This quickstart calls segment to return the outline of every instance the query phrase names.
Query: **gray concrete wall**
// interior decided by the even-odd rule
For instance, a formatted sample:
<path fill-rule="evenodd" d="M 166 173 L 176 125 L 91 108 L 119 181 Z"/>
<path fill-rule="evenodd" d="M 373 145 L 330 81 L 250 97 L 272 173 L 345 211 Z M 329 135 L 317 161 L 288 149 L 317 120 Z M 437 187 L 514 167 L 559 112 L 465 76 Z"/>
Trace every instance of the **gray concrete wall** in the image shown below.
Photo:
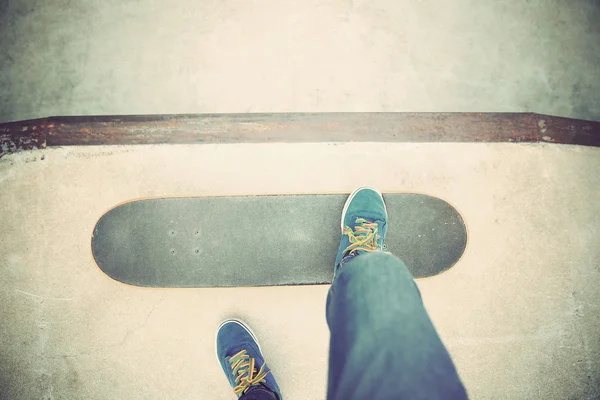
<path fill-rule="evenodd" d="M 597 0 L 544 0 L 491 2 L 474 0 L 373 0 L 243 1 L 87 0 L 1 0 L 0 5 L 0 122 L 53 115 L 227 112 L 336 111 L 527 111 L 587 119 L 600 119 L 600 27 L 600 7 Z"/>

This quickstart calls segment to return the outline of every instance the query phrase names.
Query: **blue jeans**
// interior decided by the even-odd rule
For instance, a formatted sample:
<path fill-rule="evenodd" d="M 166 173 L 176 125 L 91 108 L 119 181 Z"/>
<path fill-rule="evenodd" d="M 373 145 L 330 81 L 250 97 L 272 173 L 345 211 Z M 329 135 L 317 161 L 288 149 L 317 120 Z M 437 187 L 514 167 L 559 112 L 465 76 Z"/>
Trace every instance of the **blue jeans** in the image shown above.
<path fill-rule="evenodd" d="M 466 399 L 467 395 L 449 355 L 441 341 L 425 309 L 418 289 L 410 273 L 402 261 L 389 253 L 371 252 L 354 257 L 339 269 L 328 295 L 326 308 L 327 320 L 331 332 L 329 365 L 328 400 L 367 399 L 371 400 L 386 399 Z"/>
<path fill-rule="evenodd" d="M 448 353 L 441 341 L 423 305 L 419 291 L 410 273 L 402 261 L 389 253 L 371 252 L 359 255 L 346 262 L 337 272 L 336 277 L 329 291 L 326 308 L 327 321 L 331 332 L 329 365 L 328 400 L 428 399 L 466 399 L 467 395 Z M 244 400 L 258 400 L 275 399 L 272 395 L 255 391 L 243 396 Z"/>

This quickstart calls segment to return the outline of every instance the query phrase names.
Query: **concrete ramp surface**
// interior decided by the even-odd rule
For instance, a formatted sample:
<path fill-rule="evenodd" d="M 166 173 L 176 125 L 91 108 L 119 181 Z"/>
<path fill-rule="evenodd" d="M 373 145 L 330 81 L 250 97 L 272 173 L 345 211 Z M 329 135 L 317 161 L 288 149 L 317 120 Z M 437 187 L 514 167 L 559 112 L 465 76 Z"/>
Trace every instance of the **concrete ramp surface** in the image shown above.
<path fill-rule="evenodd" d="M 214 332 L 222 318 L 241 315 L 254 328 L 287 399 L 324 398 L 327 369 L 328 333 L 324 313 L 327 286 L 197 289 L 149 289 L 130 286 L 112 280 L 96 267 L 90 250 L 90 235 L 99 215 L 123 200 L 167 194 L 182 195 L 347 192 L 364 183 L 388 191 L 431 193 L 452 202 L 468 222 L 469 243 L 460 263 L 441 275 L 417 281 L 427 308 L 454 360 L 472 398 L 595 398 L 600 364 L 598 289 L 600 283 L 598 237 L 600 222 L 600 202 L 595 201 L 600 185 L 600 149 L 544 144 L 275 144 L 109 147 L 74 147 L 13 154 L 0 159 L 1 185 L 0 300 L 2 307 L 0 376 L 5 398 L 81 398 L 232 398 L 214 355 Z M 369 168 L 348 169 L 348 160 L 368 159 Z"/>

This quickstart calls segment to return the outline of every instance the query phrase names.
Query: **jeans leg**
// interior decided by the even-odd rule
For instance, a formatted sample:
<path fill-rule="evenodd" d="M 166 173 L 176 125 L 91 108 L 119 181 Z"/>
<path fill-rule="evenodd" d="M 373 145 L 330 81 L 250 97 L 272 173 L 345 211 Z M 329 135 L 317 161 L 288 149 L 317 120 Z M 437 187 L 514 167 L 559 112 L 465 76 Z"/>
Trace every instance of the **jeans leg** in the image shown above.
<path fill-rule="evenodd" d="M 330 341 L 328 400 L 367 399 L 371 400 L 388 399 L 467 399 L 466 393 L 448 353 L 441 341 L 423 305 L 419 291 L 410 273 L 402 261 L 389 253 L 372 252 L 362 254 L 344 264 L 338 272 L 328 294 L 326 313 L 331 334 Z"/>

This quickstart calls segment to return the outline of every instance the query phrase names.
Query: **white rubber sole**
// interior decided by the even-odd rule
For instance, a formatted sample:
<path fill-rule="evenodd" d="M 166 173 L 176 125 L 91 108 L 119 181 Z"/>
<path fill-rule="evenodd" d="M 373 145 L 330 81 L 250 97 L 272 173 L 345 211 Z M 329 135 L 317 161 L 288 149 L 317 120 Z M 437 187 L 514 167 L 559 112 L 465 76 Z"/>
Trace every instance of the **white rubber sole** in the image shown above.
<path fill-rule="evenodd" d="M 376 189 L 368 186 L 362 186 L 353 191 L 348 198 L 345 203 L 342 214 L 341 218 L 340 227 L 342 232 L 344 228 L 344 221 L 347 210 L 351 202 L 354 197 L 359 191 L 367 189 L 370 190 L 375 191 L 380 197 L 384 205 L 384 209 L 386 214 L 386 221 L 388 217 L 387 210 L 387 208 L 383 199 L 382 193 Z"/>
<path fill-rule="evenodd" d="M 217 360 L 221 366 L 220 360 L 218 354 L 218 348 L 217 344 L 218 334 L 223 325 L 231 322 L 235 323 L 239 325 L 247 331 L 256 343 L 262 355 L 262 350 L 259 342 L 256 336 L 249 326 L 240 319 L 235 318 L 231 318 L 222 322 L 217 329 L 215 336 L 215 352 Z"/>

